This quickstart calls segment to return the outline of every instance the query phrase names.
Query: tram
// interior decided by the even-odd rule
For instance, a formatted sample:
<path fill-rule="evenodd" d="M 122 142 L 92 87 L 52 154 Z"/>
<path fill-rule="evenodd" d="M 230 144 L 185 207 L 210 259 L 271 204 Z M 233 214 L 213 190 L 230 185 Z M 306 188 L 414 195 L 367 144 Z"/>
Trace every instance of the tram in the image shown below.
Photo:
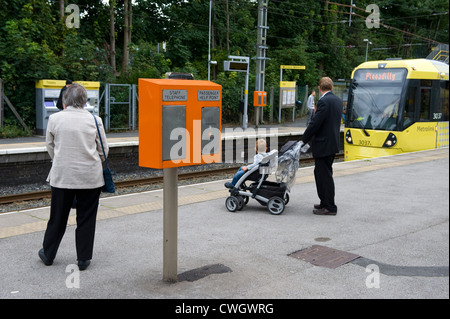
<path fill-rule="evenodd" d="M 449 143 L 449 65 L 439 61 L 424 59 L 390 59 L 382 61 L 372 61 L 363 63 L 354 69 L 346 108 L 344 144 L 345 160 L 350 161 L 444 147 L 448 147 Z"/>

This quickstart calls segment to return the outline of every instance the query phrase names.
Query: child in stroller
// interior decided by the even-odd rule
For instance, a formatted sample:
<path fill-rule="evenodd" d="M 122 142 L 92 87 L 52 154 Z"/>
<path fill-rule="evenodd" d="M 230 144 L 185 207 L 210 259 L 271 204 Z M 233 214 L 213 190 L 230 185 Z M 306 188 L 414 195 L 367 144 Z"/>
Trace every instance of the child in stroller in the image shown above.
<path fill-rule="evenodd" d="M 307 151 L 302 147 L 304 142 L 288 142 L 281 149 L 279 158 L 277 149 L 267 153 L 259 151 L 263 149 L 258 148 L 258 153 L 255 157 L 254 163 L 246 170 L 241 168 L 234 177 L 232 183 L 226 183 L 225 186 L 230 189 L 230 196 L 226 198 L 225 206 L 231 213 L 242 209 L 249 201 L 250 197 L 258 201 L 261 205 L 266 206 L 271 214 L 276 215 L 282 214 L 289 200 L 289 192 L 291 187 L 294 183 L 295 173 L 298 168 L 298 160 L 301 152 Z M 273 171 L 277 171 L 276 182 L 266 180 Z M 253 181 L 249 186 L 245 183 L 249 181 Z M 265 140 L 262 144 L 265 147 Z M 260 154 L 260 158 L 255 158 Z M 279 168 L 279 163 L 282 164 Z"/>
<path fill-rule="evenodd" d="M 232 189 L 236 184 L 241 177 L 247 172 L 258 166 L 262 159 L 267 156 L 267 144 L 265 140 L 263 139 L 258 139 L 256 143 L 256 145 L 255 149 L 257 154 L 254 156 L 254 160 L 252 164 L 245 166 L 240 167 L 236 174 L 234 176 L 231 183 L 230 182 L 226 183 L 225 182 L 225 187 Z"/>

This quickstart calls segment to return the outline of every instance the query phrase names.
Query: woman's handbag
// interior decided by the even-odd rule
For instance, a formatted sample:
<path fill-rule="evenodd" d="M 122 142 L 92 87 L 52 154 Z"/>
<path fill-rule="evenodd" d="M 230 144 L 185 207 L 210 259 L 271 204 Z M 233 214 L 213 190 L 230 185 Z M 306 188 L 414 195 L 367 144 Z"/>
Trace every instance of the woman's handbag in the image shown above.
<path fill-rule="evenodd" d="M 113 180 L 112 177 L 116 173 L 109 169 L 108 160 L 105 153 L 103 144 L 99 128 L 95 115 L 93 115 L 96 124 L 99 137 L 103 152 L 105 159 L 105 167 L 103 170 L 103 175 L 105 183 L 105 184 L 102 189 L 102 192 L 113 193 L 115 193 L 115 185 Z"/>

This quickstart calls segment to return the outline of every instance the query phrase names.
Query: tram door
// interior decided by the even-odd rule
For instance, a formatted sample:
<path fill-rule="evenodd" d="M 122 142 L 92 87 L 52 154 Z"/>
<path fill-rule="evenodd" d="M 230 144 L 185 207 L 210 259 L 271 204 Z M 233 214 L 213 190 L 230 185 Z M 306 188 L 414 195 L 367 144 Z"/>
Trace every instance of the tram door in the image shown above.
<path fill-rule="evenodd" d="M 431 80 L 421 80 L 420 93 L 420 98 L 419 121 L 424 122 L 428 122 L 430 121 L 430 117 L 431 95 Z"/>
<path fill-rule="evenodd" d="M 432 80 L 410 80 L 407 91 L 406 96 L 404 114 L 403 125 L 403 129 L 405 129 L 411 125 L 416 122 L 430 122 L 432 119 L 430 115 L 433 104 L 439 103 L 438 99 L 432 98 Z"/>
<path fill-rule="evenodd" d="M 418 120 L 416 116 L 417 113 L 416 108 L 418 111 L 419 107 L 420 93 L 418 85 L 419 80 L 411 80 L 408 87 L 405 104 L 405 108 L 403 122 L 403 129 L 406 129 Z"/>

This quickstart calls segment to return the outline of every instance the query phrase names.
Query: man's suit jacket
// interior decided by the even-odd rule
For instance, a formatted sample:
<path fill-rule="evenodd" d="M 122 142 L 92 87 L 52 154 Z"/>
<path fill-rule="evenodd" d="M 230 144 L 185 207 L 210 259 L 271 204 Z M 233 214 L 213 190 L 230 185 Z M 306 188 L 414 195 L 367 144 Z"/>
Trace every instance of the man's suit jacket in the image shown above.
<path fill-rule="evenodd" d="M 72 189 L 92 189 L 100 187 L 104 185 L 102 161 L 105 161 L 99 138 L 95 121 L 91 113 L 84 109 L 80 109 L 71 107 L 67 107 L 65 110 L 51 115 L 49 118 L 46 135 L 46 144 L 47 150 L 52 160 L 52 165 L 48 179 L 51 186 L 59 188 Z M 101 118 L 96 116 L 100 132 L 106 155 L 107 157 L 109 149 Z"/>
<path fill-rule="evenodd" d="M 317 104 L 317 109 L 315 114 L 304 133 L 302 139 L 304 143 L 312 142 L 312 153 L 315 158 L 330 156 L 339 152 L 340 140 L 340 125 L 343 108 L 342 100 L 331 92 L 329 92 L 320 98 Z"/>

